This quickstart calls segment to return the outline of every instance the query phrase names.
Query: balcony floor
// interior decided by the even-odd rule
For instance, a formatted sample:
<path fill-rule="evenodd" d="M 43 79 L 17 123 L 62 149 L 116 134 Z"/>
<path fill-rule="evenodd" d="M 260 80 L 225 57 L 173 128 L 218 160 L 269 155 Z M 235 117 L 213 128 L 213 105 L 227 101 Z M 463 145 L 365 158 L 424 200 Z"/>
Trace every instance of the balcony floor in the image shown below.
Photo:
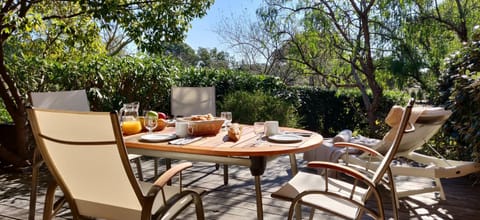
<path fill-rule="evenodd" d="M 230 220 L 243 219 L 256 219 L 256 208 L 254 182 L 249 170 L 243 167 L 235 166 L 229 166 L 229 185 L 223 185 L 223 172 L 222 168 L 216 171 L 213 164 L 196 162 L 193 167 L 184 173 L 184 184 L 190 187 L 204 188 L 207 192 L 203 197 L 206 219 Z M 400 219 L 477 219 L 480 214 L 480 184 L 474 184 L 475 178 L 464 177 L 460 178 L 442 180 L 447 198 L 447 200 L 439 200 L 434 193 L 427 193 L 401 199 Z M 29 198 L 30 190 L 30 171 L 19 173 L 5 173 L 0 170 L 0 214 L 0 219 L 28 219 Z M 264 210 L 264 219 L 286 219 L 289 203 L 272 199 L 269 195 L 289 179 L 289 156 L 283 156 L 271 161 L 267 164 L 267 170 L 262 177 L 262 186 Z M 36 219 L 41 219 L 47 177 L 45 167 L 42 171 L 39 195 L 36 205 Z M 400 188 L 409 188 L 432 184 L 430 180 L 422 178 L 399 178 Z M 153 160 L 147 158 L 142 161 L 145 179 L 153 180 Z M 189 208 L 178 217 L 178 219 L 191 219 L 195 216 L 193 208 Z M 55 219 L 71 219 L 68 207 L 62 209 Z M 317 210 L 314 219 L 337 219 Z M 390 198 L 386 197 L 386 211 L 387 217 L 392 217 L 391 210 Z M 296 156 L 300 163 L 299 167 L 305 167 L 300 153 Z M 308 211 L 303 214 L 308 220 Z"/>

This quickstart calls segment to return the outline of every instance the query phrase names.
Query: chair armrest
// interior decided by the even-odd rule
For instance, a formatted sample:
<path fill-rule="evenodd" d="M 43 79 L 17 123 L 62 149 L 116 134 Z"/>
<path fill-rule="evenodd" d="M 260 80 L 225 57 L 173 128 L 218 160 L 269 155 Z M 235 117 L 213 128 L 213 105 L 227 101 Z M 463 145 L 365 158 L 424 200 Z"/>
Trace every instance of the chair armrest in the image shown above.
<path fill-rule="evenodd" d="M 147 194 L 147 197 L 151 197 L 153 199 L 156 195 L 168 182 L 174 176 L 180 173 L 184 170 L 192 166 L 193 166 L 191 162 L 185 162 L 177 165 L 164 172 L 153 184 L 149 190 Z"/>
<path fill-rule="evenodd" d="M 333 146 L 338 147 L 350 147 L 355 148 L 362 151 L 367 152 L 375 156 L 383 156 L 383 155 L 373 149 L 359 144 L 346 142 L 337 142 L 333 144 L 335 145 Z"/>
<path fill-rule="evenodd" d="M 184 162 L 173 167 L 164 172 L 154 183 L 155 186 L 162 187 L 172 178 L 179 173 L 184 170 L 190 167 L 192 167 L 192 163 L 190 162 Z"/>
<path fill-rule="evenodd" d="M 307 164 L 308 167 L 313 168 L 322 168 L 335 170 L 342 173 L 349 175 L 366 183 L 371 186 L 374 186 L 374 183 L 365 175 L 354 169 L 347 166 L 341 164 L 323 161 L 312 161 Z"/>

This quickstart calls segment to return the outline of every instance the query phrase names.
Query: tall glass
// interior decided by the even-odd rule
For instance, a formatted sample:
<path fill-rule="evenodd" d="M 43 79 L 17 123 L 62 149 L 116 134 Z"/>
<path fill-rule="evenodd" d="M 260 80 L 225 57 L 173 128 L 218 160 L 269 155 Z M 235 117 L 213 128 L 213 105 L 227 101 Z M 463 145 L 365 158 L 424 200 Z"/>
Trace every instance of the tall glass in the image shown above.
<path fill-rule="evenodd" d="M 221 112 L 221 113 L 220 117 L 225 120 L 225 127 L 229 127 L 232 121 L 232 113 L 230 112 Z"/>
<path fill-rule="evenodd" d="M 265 129 L 264 124 L 264 122 L 254 122 L 253 126 L 253 130 L 255 135 L 257 138 L 255 145 L 257 145 L 261 143 L 261 139 L 263 135 Z"/>

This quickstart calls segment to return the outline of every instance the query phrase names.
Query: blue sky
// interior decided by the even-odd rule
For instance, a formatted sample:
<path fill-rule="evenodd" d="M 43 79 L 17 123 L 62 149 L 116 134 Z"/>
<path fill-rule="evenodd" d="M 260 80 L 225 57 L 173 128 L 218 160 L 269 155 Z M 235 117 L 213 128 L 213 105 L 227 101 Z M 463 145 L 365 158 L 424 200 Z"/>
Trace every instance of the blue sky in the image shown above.
<path fill-rule="evenodd" d="M 241 16 L 250 16 L 253 20 L 255 17 L 255 10 L 261 5 L 262 1 L 260 0 L 215 0 L 214 4 L 210 8 L 205 16 L 199 19 L 195 19 L 192 23 L 192 28 L 187 33 L 186 43 L 196 50 L 200 47 L 209 48 L 209 49 L 216 48 L 224 51 L 231 52 L 222 41 L 222 40 L 214 31 L 219 24 L 219 22 L 223 19 Z"/>

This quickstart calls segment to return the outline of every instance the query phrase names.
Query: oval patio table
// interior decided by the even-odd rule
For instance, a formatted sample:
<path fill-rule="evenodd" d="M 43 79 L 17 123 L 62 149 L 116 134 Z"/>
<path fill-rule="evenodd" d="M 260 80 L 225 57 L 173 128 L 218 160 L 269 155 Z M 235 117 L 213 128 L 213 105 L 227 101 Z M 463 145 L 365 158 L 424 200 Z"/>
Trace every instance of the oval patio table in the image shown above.
<path fill-rule="evenodd" d="M 256 199 L 257 207 L 257 219 L 263 219 L 263 211 L 260 180 L 260 176 L 264 173 L 268 159 L 269 158 L 281 155 L 289 155 L 292 168 L 292 175 L 297 174 L 297 165 L 295 157 L 295 153 L 306 152 L 322 145 L 323 137 L 319 134 L 314 132 L 298 129 L 281 127 L 281 130 L 286 133 L 309 134 L 309 137 L 302 137 L 301 142 L 291 143 L 284 143 L 272 142 L 264 137 L 258 143 L 258 138 L 253 131 L 253 126 L 249 125 L 242 125 L 242 133 L 241 137 L 236 143 L 229 140 L 226 131 L 221 131 L 216 135 L 203 137 L 199 140 L 185 145 L 171 145 L 168 141 L 156 143 L 144 142 L 140 140 L 140 134 L 125 137 L 125 144 L 129 153 L 139 154 L 148 156 L 193 161 L 198 161 L 220 163 L 224 164 L 245 166 L 249 168 L 255 180 Z M 164 134 L 171 134 L 175 133 L 174 127 L 168 127 L 157 133 Z"/>

